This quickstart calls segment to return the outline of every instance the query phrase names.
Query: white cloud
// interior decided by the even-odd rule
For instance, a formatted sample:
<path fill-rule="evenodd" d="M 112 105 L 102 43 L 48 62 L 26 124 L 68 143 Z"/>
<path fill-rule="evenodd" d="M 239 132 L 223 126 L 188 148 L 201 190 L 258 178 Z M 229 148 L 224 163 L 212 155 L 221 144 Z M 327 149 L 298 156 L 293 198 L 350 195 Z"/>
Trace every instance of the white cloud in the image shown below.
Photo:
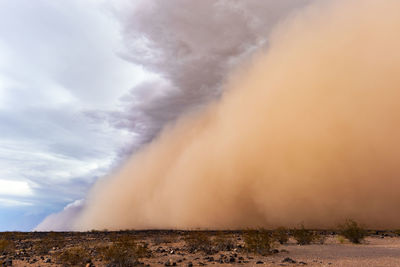
<path fill-rule="evenodd" d="M 2 180 L 0 180 L 0 181 L 0 195 L 7 196 L 29 196 L 33 194 L 33 192 L 31 188 L 27 182 L 25 181 Z"/>
<path fill-rule="evenodd" d="M 32 206 L 33 204 L 28 202 L 16 200 L 14 199 L 0 198 L 0 207 L 11 207 L 28 206 Z"/>

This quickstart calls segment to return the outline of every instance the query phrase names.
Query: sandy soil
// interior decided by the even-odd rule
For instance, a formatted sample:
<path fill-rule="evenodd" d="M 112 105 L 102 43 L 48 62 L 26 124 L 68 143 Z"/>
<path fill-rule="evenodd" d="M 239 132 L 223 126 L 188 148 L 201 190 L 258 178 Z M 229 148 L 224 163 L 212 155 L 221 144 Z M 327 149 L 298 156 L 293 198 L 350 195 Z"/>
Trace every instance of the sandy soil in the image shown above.
<path fill-rule="evenodd" d="M 0 239 L 11 240 L 15 246 L 12 251 L 0 253 L 0 266 L 59 266 L 68 265 L 59 261 L 57 255 L 68 248 L 75 247 L 84 248 L 90 256 L 90 260 L 86 262 L 77 264 L 77 266 L 116 266 L 106 262 L 96 250 L 96 247 L 112 244 L 114 240 L 122 236 L 134 239 L 137 244 L 146 244 L 152 256 L 139 259 L 140 263 L 145 266 L 193 266 L 213 265 L 218 266 L 309 266 L 400 266 L 400 237 L 393 234 L 386 234 L 372 235 L 366 238 L 362 244 L 353 244 L 334 234 L 326 234 L 324 244 L 315 244 L 299 246 L 292 237 L 286 245 L 275 245 L 275 254 L 263 256 L 246 252 L 241 232 L 231 232 L 224 234 L 234 241 L 235 247 L 227 251 L 223 250 L 206 253 L 202 251 L 189 251 L 184 237 L 189 233 L 181 231 L 130 231 L 128 232 L 104 232 L 82 233 L 6 233 L 3 237 L 0 232 Z M 216 232 L 203 232 L 212 239 L 216 236 Z M 48 253 L 42 247 L 50 246 Z"/>

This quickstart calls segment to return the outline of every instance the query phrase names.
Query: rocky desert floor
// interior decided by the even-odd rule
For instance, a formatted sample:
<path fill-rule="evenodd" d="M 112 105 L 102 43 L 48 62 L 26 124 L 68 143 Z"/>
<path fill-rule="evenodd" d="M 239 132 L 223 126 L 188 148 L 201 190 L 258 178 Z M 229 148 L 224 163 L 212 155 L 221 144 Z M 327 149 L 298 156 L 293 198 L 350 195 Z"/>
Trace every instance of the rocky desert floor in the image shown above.
<path fill-rule="evenodd" d="M 303 236 L 309 244 L 299 245 L 299 238 L 294 235 L 291 230 L 282 230 L 277 234 L 273 231 L 260 230 L 234 231 L 175 231 L 165 230 L 143 231 L 120 231 L 116 232 L 104 231 L 78 232 L 6 232 L 0 233 L 0 266 L 148 266 L 203 266 L 207 265 L 222 266 L 232 266 L 236 265 L 249 266 L 400 266 L 400 233 L 395 231 L 370 231 L 360 244 L 354 244 L 349 241 L 334 231 L 318 231 L 304 230 Z"/>

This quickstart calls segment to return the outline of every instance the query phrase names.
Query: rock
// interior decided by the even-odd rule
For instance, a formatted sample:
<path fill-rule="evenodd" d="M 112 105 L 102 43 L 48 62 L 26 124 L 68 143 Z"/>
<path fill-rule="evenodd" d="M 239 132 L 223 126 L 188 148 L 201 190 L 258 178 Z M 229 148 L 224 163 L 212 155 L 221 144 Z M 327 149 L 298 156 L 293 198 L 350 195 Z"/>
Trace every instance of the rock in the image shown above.
<path fill-rule="evenodd" d="M 192 262 L 188 262 L 187 266 L 190 267 L 194 266 L 193 265 L 193 263 Z"/>
<path fill-rule="evenodd" d="M 229 259 L 230 264 L 231 263 L 235 262 L 235 259 L 232 255 Z"/>
<path fill-rule="evenodd" d="M 307 263 L 302 261 L 298 262 L 299 265 L 307 265 Z"/>
<path fill-rule="evenodd" d="M 214 261 L 214 257 L 210 256 L 206 257 L 203 259 L 206 260 L 210 262 L 213 262 Z"/>
<path fill-rule="evenodd" d="M 166 261 L 164 265 L 167 266 L 176 266 L 177 265 L 176 262 L 175 262 L 171 259 L 170 258 L 167 262 Z"/>
<path fill-rule="evenodd" d="M 265 262 L 261 261 L 257 261 L 256 264 L 263 264 Z"/>
<path fill-rule="evenodd" d="M 296 263 L 296 261 L 288 257 L 287 257 L 283 260 L 282 261 L 284 264 L 285 262 L 288 263 L 294 263 L 292 264 Z"/>
<path fill-rule="evenodd" d="M 48 258 L 43 262 L 47 263 L 51 263 L 51 260 L 52 259 Z"/>

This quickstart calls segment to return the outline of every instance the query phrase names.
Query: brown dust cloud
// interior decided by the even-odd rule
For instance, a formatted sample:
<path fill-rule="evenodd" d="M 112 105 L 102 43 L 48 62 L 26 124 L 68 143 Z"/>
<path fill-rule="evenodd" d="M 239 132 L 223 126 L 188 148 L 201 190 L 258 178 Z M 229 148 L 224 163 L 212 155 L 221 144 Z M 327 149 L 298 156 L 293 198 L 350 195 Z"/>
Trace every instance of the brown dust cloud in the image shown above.
<path fill-rule="evenodd" d="M 305 8 L 280 23 L 271 34 L 269 48 L 258 52 L 226 78 L 224 95 L 201 112 L 187 115 L 165 128 L 157 138 L 136 154 L 117 172 L 97 182 L 90 193 L 82 213 L 77 219 L 74 226 L 76 230 L 99 229 L 147 229 L 151 228 L 194 229 L 231 229 L 251 227 L 293 227 L 303 222 L 306 227 L 328 228 L 349 217 L 374 228 L 400 227 L 400 7 L 399 0 L 344 0 L 340 1 L 321 1 Z"/>

